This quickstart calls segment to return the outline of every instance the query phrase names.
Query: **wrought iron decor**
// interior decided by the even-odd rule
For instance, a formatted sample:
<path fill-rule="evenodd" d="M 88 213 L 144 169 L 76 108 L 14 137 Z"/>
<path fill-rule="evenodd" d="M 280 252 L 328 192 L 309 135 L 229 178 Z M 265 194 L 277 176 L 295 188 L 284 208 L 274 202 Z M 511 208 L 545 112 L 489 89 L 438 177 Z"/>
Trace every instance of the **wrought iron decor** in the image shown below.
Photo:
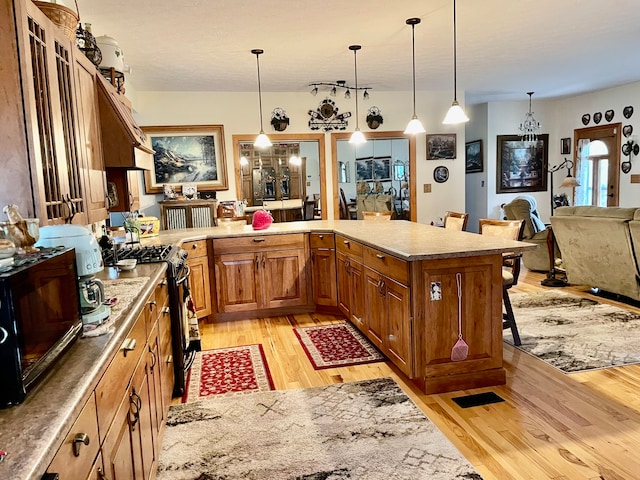
<path fill-rule="evenodd" d="M 349 112 L 340 113 L 338 108 L 333 100 L 327 98 L 322 100 L 316 110 L 309 110 L 308 114 L 311 117 L 308 123 L 311 130 L 317 130 L 321 129 L 327 132 L 334 130 L 346 130 L 348 123 L 347 119 L 351 117 L 351 113 Z"/>

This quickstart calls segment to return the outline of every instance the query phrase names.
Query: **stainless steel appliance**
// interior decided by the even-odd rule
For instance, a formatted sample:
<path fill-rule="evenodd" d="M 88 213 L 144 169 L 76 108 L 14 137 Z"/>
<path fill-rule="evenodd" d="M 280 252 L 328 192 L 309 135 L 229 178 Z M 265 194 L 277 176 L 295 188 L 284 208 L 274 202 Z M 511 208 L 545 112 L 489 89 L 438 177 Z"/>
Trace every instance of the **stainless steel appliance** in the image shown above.
<path fill-rule="evenodd" d="M 73 249 L 59 248 L 41 248 L 40 252 L 15 256 L 13 264 L 0 268 L 0 407 L 5 407 L 22 402 L 29 391 L 45 373 L 73 343 L 81 333 L 82 324 L 77 283 L 76 257 Z"/>
<path fill-rule="evenodd" d="M 112 266 L 120 260 L 134 258 L 140 263 L 166 262 L 168 266 L 167 273 L 169 300 L 173 346 L 175 384 L 173 396 L 181 396 L 184 392 L 186 377 L 186 373 L 192 365 L 196 352 L 201 350 L 201 343 L 197 320 L 191 321 L 187 318 L 186 311 L 190 294 L 189 280 L 190 270 L 186 262 L 188 251 L 172 245 L 151 245 L 119 249 L 103 249 L 102 253 L 105 265 Z"/>
<path fill-rule="evenodd" d="M 78 225 L 61 225 L 45 226 L 40 228 L 40 239 L 36 245 L 47 247 L 63 246 L 69 248 L 75 248 L 78 273 L 78 287 L 80 296 L 83 324 L 100 324 L 110 316 L 110 307 L 104 304 L 105 297 L 103 284 L 99 279 L 95 278 L 95 274 L 104 269 L 104 265 L 100 248 L 93 234 L 88 228 Z"/>

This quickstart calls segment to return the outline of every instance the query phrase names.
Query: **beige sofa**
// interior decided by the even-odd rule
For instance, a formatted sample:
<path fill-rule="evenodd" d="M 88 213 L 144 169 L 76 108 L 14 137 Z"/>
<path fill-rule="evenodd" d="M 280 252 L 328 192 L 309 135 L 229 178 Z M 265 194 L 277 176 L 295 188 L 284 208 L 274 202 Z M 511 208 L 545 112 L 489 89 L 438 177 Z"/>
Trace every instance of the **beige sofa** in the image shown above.
<path fill-rule="evenodd" d="M 563 264 L 567 274 L 567 278 L 570 283 L 598 288 L 608 292 L 622 295 L 640 301 L 640 208 L 604 207 L 577 206 L 579 207 L 559 207 L 550 221 L 562 255 Z"/>

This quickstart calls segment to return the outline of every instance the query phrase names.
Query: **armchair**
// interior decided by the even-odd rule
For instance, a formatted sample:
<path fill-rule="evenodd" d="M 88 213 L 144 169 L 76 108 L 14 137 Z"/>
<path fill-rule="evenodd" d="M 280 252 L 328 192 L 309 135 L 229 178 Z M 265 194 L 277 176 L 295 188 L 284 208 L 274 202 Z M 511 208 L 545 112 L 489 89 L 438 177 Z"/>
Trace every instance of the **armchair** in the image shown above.
<path fill-rule="evenodd" d="M 509 203 L 503 205 L 505 216 L 507 220 L 524 220 L 525 224 L 522 240 L 531 243 L 538 244 L 538 249 L 523 252 L 522 260 L 526 268 L 533 271 L 539 271 L 548 272 L 550 264 L 549 251 L 547 244 L 547 238 L 550 232 L 541 220 L 537 211 L 537 204 L 535 198 L 528 196 L 518 196 Z M 557 258 L 561 255 L 556 246 L 555 257 Z"/>

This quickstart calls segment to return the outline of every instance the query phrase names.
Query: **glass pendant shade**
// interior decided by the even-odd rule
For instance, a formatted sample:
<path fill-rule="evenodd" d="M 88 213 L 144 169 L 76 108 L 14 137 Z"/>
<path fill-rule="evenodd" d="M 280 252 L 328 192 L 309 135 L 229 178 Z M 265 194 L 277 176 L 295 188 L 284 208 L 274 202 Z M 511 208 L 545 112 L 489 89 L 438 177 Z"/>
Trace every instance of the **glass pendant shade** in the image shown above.
<path fill-rule="evenodd" d="M 357 145 L 360 144 L 366 143 L 366 139 L 363 133 L 357 128 L 356 129 L 350 138 L 349 143 Z"/>
<path fill-rule="evenodd" d="M 442 123 L 445 124 L 455 124 L 464 123 L 469 121 L 469 119 L 463 110 L 460 106 L 457 101 L 454 101 L 451 106 L 446 115 Z"/>
<path fill-rule="evenodd" d="M 261 131 L 259 135 L 257 137 L 253 145 L 257 148 L 266 148 L 272 146 L 272 143 L 267 135 L 262 131 Z"/>
<path fill-rule="evenodd" d="M 421 122 L 417 117 L 413 117 L 408 124 L 404 132 L 404 134 L 418 134 L 425 133 L 426 131 Z"/>

